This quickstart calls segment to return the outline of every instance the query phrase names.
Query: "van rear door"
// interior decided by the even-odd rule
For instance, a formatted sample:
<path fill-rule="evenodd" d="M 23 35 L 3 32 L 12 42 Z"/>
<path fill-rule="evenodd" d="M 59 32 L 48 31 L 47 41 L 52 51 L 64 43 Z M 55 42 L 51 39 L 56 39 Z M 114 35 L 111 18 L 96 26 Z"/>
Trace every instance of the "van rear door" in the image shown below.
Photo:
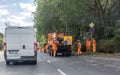
<path fill-rule="evenodd" d="M 20 42 L 19 44 L 20 41 L 19 30 L 15 29 L 6 29 L 6 36 L 5 34 L 6 42 L 7 54 L 7 58 L 10 59 L 16 59 L 20 58 L 20 52 L 19 54 L 20 48 Z"/>
<path fill-rule="evenodd" d="M 35 42 L 34 30 L 29 28 L 30 29 L 25 28 L 27 29 L 20 29 L 20 53 L 21 57 L 34 56 L 34 40 Z"/>

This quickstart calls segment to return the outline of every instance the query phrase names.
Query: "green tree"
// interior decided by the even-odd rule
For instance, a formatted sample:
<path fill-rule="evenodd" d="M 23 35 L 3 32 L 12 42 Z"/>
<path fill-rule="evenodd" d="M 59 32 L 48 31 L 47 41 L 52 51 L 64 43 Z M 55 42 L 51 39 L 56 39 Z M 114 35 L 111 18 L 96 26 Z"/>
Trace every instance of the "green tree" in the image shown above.
<path fill-rule="evenodd" d="M 95 32 L 93 35 L 98 41 L 99 42 L 101 40 L 111 41 L 111 39 L 118 40 L 119 40 L 118 38 L 120 34 L 119 35 L 120 19 L 120 1 L 118 0 L 36 0 L 37 7 L 37 11 L 35 13 L 35 27 L 37 28 L 38 32 L 36 33 L 40 35 L 39 39 L 41 36 L 45 36 L 46 40 L 47 38 L 48 33 L 55 32 L 70 32 L 74 39 L 75 42 L 78 39 L 82 39 L 83 37 L 90 38 L 89 27 L 90 29 L 89 25 L 92 21 L 95 25 L 94 30 L 95 28 Z"/>
<path fill-rule="evenodd" d="M 3 41 L 3 35 L 4 34 L 0 33 L 0 51 L 3 47 L 2 45 Z"/>

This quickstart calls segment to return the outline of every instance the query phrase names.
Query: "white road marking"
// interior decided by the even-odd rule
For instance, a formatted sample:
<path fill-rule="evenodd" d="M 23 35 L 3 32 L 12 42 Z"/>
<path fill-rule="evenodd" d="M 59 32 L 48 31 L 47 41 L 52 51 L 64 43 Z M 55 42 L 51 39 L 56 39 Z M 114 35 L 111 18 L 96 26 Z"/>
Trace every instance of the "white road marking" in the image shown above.
<path fill-rule="evenodd" d="M 97 64 L 92 64 L 93 66 L 97 66 Z"/>
<path fill-rule="evenodd" d="M 95 62 L 93 60 L 85 59 L 87 61 L 93 63 L 91 62 Z"/>
<path fill-rule="evenodd" d="M 63 70 L 57 69 L 58 73 L 59 71 L 61 75 L 65 75 L 67 74 L 62 71 Z"/>
<path fill-rule="evenodd" d="M 52 61 L 48 60 L 47 59 L 48 63 L 52 63 L 50 62 Z"/>

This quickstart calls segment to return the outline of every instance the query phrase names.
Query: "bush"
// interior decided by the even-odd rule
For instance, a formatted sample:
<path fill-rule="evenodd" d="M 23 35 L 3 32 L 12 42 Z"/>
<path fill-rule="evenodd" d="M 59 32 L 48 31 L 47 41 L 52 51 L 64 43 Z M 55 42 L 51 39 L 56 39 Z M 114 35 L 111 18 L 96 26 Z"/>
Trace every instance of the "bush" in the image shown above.
<path fill-rule="evenodd" d="M 76 52 L 77 50 L 77 42 L 75 42 L 72 47 L 73 52 Z"/>
<path fill-rule="evenodd" d="M 113 39 L 113 43 L 119 46 L 120 46 L 120 34 L 119 36 L 115 36 Z"/>
<path fill-rule="evenodd" d="M 119 42 L 120 38 L 116 37 L 117 38 L 114 38 L 110 40 L 100 40 L 97 46 L 97 50 L 100 52 L 109 53 L 113 53 L 120 52 L 120 46 L 119 48 L 120 44 L 119 46 L 120 42 L 120 40 Z"/>

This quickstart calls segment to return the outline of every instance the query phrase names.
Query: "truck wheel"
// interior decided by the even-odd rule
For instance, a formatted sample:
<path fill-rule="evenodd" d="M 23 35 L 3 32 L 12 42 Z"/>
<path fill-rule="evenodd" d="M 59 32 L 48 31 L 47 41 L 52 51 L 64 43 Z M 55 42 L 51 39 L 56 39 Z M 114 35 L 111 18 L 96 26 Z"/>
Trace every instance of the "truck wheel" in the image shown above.
<path fill-rule="evenodd" d="M 51 52 L 49 52 L 49 55 L 51 55 Z"/>
<path fill-rule="evenodd" d="M 53 51 L 51 51 L 51 56 L 53 56 Z"/>
<path fill-rule="evenodd" d="M 63 56 L 66 54 L 62 53 L 62 57 Z"/>
<path fill-rule="evenodd" d="M 6 65 L 10 65 L 10 61 L 6 61 Z"/>

